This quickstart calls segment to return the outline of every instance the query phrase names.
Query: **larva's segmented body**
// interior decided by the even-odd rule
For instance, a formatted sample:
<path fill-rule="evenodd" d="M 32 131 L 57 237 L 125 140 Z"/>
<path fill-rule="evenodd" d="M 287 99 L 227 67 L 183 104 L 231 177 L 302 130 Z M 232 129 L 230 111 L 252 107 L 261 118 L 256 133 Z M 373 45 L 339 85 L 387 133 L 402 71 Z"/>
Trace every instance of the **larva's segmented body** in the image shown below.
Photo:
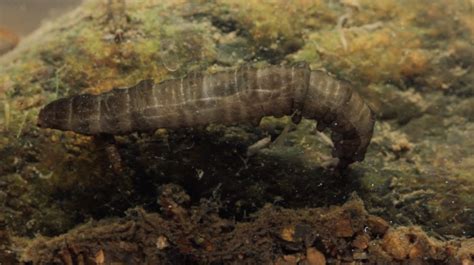
<path fill-rule="evenodd" d="M 132 87 L 124 89 L 115 89 L 99 95 L 84 94 L 56 100 L 40 111 L 38 122 L 39 126 L 63 130 L 68 130 L 87 135 L 106 134 L 125 134 L 137 131 L 150 131 L 159 128 L 168 128 L 191 127 L 213 123 L 232 124 L 249 121 L 258 122 L 265 116 L 279 116 L 295 114 L 292 119 L 297 122 L 303 117 L 318 121 L 318 131 L 328 127 L 332 130 L 334 146 L 333 156 L 338 157 L 344 166 L 356 161 L 362 161 L 372 136 L 374 120 L 371 110 L 347 82 L 337 80 L 322 71 L 312 71 L 305 64 L 297 66 L 272 66 L 261 68 L 246 66 L 236 70 L 220 72 L 213 74 L 192 74 L 185 78 L 168 80 L 155 84 L 150 80 L 145 80 Z"/>

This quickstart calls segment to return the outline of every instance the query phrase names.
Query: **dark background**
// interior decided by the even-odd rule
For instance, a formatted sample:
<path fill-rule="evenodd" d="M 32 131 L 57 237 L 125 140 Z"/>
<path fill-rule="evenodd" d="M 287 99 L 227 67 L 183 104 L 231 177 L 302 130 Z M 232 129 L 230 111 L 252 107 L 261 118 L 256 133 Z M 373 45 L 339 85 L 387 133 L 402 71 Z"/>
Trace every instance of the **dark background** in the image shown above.
<path fill-rule="evenodd" d="M 80 0 L 0 0 L 0 28 L 4 28 L 22 37 L 33 31 L 40 26 L 43 22 L 48 20 L 49 18 L 53 18 L 59 16 L 65 12 L 74 8 L 82 1 Z"/>

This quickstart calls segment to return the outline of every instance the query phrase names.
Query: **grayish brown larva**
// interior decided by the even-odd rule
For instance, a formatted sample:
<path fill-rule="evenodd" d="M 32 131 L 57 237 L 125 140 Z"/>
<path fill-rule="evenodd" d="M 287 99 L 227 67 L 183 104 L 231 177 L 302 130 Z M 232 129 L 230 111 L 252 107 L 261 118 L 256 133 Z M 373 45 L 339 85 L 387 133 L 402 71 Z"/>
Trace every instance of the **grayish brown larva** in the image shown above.
<path fill-rule="evenodd" d="M 39 114 L 38 123 L 40 127 L 68 130 L 87 135 L 110 134 L 125 134 L 137 131 L 150 131 L 160 128 L 168 128 L 191 127 L 213 123 L 232 124 L 249 121 L 258 123 L 263 116 L 274 116 L 293 115 L 293 121 L 297 123 L 303 117 L 316 120 L 318 131 L 328 127 L 332 130 L 332 139 L 334 143 L 333 156 L 339 158 L 341 166 L 347 165 L 355 161 L 362 161 L 372 136 L 374 120 L 371 110 L 347 82 L 337 80 L 323 71 L 311 71 L 308 66 L 302 64 L 297 66 L 272 66 L 261 68 L 247 66 L 231 71 L 220 72 L 213 74 L 192 74 L 185 78 L 168 80 L 155 84 L 150 80 L 145 80 L 130 88 L 117 89 L 98 95 L 83 94 L 57 100 L 44 107 Z"/>

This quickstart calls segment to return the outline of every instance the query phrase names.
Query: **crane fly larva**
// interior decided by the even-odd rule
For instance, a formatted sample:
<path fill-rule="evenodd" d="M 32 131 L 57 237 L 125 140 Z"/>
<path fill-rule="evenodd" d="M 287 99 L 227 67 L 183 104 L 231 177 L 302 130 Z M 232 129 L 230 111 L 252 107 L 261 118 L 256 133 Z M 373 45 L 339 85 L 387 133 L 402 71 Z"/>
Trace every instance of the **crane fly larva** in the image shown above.
<path fill-rule="evenodd" d="M 213 123 L 232 124 L 249 121 L 258 123 L 263 116 L 274 116 L 293 115 L 292 120 L 297 124 L 302 117 L 317 120 L 317 129 L 321 131 L 327 127 L 332 131 L 331 138 L 334 143 L 333 156 L 339 158 L 340 165 L 344 167 L 356 161 L 362 161 L 372 136 L 374 124 L 373 112 L 348 82 L 338 80 L 322 71 L 312 71 L 305 63 L 292 66 L 272 66 L 257 68 L 247 65 L 238 69 L 210 74 L 191 74 L 184 78 L 167 80 L 155 84 L 152 80 L 145 80 L 129 88 L 115 89 L 99 95 L 83 94 L 56 100 L 44 107 L 39 114 L 38 123 L 39 127 L 71 131 L 87 135 L 98 135 L 102 134 L 121 135 L 139 131 L 152 131 L 159 128 L 170 128 L 191 127 Z"/>

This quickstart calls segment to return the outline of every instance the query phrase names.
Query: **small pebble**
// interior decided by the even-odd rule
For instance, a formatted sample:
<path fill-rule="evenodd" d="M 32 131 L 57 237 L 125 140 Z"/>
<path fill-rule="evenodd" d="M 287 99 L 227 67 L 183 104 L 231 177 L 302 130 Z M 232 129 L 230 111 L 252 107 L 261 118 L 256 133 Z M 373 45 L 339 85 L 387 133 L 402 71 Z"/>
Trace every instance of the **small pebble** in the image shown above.
<path fill-rule="evenodd" d="M 378 235 L 384 235 L 387 230 L 388 230 L 389 226 L 388 222 L 384 220 L 384 219 L 377 216 L 371 215 L 370 214 L 367 221 L 369 227 L 372 232 Z"/>
<path fill-rule="evenodd" d="M 157 239 L 156 243 L 156 247 L 160 250 L 162 250 L 168 247 L 169 245 L 168 239 L 164 236 L 159 236 Z"/>
<path fill-rule="evenodd" d="M 366 252 L 362 252 L 356 251 L 353 253 L 353 259 L 356 260 L 364 260 L 368 259 L 367 253 Z"/>
<path fill-rule="evenodd" d="M 293 242 L 295 241 L 294 237 L 295 233 L 295 227 L 293 226 L 290 226 L 283 228 L 280 234 L 281 239 L 282 239 L 289 242 Z"/>
<path fill-rule="evenodd" d="M 370 242 L 370 237 L 366 234 L 359 234 L 359 236 L 358 234 L 354 240 L 353 239 L 352 246 L 361 250 L 363 250 L 367 248 L 368 246 L 369 240 Z"/>
<path fill-rule="evenodd" d="M 335 235 L 338 237 L 352 237 L 354 233 L 354 231 L 353 231 L 350 219 L 339 219 L 341 220 L 337 220 L 335 224 Z"/>
<path fill-rule="evenodd" d="M 394 258 L 398 260 L 402 260 L 408 257 L 410 248 L 410 244 L 409 240 L 404 233 L 402 233 L 396 230 L 389 230 L 385 235 L 383 239 L 383 246 L 384 250 L 388 253 Z"/>
<path fill-rule="evenodd" d="M 311 247 L 307 249 L 306 254 L 308 265 L 324 265 L 326 264 L 326 260 L 324 254 L 312 247 Z"/>

